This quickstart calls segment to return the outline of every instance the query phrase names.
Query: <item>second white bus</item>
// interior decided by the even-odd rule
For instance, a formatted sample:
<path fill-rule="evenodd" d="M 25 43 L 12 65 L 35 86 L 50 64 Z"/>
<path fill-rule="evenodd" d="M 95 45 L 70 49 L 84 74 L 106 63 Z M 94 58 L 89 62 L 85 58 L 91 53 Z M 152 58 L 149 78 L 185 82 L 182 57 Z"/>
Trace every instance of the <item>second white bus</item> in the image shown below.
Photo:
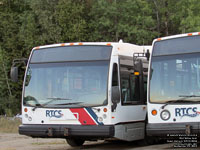
<path fill-rule="evenodd" d="M 152 50 L 152 54 L 150 58 L 148 82 L 148 99 L 147 103 L 148 109 L 148 116 L 147 135 L 157 137 L 163 137 L 183 135 L 189 135 L 193 134 L 196 136 L 198 136 L 200 132 L 200 44 L 200 32 L 195 32 L 197 33 L 192 33 L 176 35 L 157 39 L 153 41 Z"/>

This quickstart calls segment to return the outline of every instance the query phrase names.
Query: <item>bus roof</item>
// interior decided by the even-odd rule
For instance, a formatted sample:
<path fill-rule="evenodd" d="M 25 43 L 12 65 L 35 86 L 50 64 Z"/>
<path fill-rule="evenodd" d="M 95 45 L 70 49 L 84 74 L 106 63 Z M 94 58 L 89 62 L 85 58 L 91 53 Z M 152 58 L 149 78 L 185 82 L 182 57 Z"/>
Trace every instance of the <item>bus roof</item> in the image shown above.
<path fill-rule="evenodd" d="M 48 48 L 52 47 L 67 46 L 82 45 L 98 45 L 113 46 L 120 46 L 120 45 L 122 46 L 127 45 L 136 47 L 140 45 L 138 45 L 129 43 L 117 42 L 78 42 L 74 43 L 65 43 L 53 44 L 41 46 L 35 47 L 32 49 L 37 49 Z M 151 46 L 149 45 L 145 46 L 147 45 L 143 46 L 142 47 L 146 49 L 146 48 L 151 49 Z"/>
<path fill-rule="evenodd" d="M 133 55 L 133 53 L 143 53 L 141 52 L 145 53 L 147 50 L 148 49 L 151 54 L 151 47 L 150 45 L 146 46 L 141 46 L 129 43 L 124 43 L 121 41 L 118 42 L 84 42 L 70 43 L 66 43 L 54 44 L 41 46 L 35 47 L 32 49 L 34 50 L 46 48 L 60 47 L 63 46 L 77 46 L 88 45 L 86 46 L 91 45 L 98 45 L 107 46 L 111 46 L 115 47 L 118 52 L 114 54 L 124 55 L 128 55 L 127 56 Z"/>
<path fill-rule="evenodd" d="M 191 33 L 188 33 L 180 34 L 169 36 L 159 38 L 155 39 L 154 39 L 153 43 L 158 41 L 171 39 L 175 38 L 179 38 L 189 36 L 195 36 L 200 35 L 200 32 L 195 32 Z"/>

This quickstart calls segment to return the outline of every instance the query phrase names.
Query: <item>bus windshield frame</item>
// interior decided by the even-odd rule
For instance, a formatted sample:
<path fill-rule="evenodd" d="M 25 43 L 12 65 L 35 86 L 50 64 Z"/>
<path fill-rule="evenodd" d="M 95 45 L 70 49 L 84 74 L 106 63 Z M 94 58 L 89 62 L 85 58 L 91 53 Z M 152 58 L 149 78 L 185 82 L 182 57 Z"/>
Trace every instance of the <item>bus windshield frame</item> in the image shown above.
<path fill-rule="evenodd" d="M 53 108 L 63 108 L 86 107 L 90 107 L 107 105 L 108 101 L 107 100 L 108 77 L 110 60 L 112 50 L 111 46 L 71 46 L 64 49 L 63 47 L 52 48 L 37 50 L 33 51 L 27 70 L 25 78 L 24 86 L 23 105 L 28 106 L 38 107 Z M 67 51 L 75 54 L 69 54 L 72 57 L 62 57 L 61 54 L 65 55 L 69 53 L 65 52 Z M 82 59 L 81 54 L 85 54 Z M 40 56 L 40 59 L 39 59 L 35 56 Z M 40 51 L 43 54 L 39 55 Z M 86 55 L 88 52 L 91 54 Z M 46 55 L 50 54 L 50 56 Z"/>
<path fill-rule="evenodd" d="M 159 41 L 154 43 L 150 67 L 149 88 L 149 103 L 157 103 L 178 102 L 186 102 L 199 103 L 200 101 L 200 86 L 200 50 L 197 43 L 200 43 L 200 36 L 195 36 L 191 37 L 184 37 Z M 185 48 L 184 45 L 188 45 Z M 182 44 L 180 47 L 180 43 Z"/>

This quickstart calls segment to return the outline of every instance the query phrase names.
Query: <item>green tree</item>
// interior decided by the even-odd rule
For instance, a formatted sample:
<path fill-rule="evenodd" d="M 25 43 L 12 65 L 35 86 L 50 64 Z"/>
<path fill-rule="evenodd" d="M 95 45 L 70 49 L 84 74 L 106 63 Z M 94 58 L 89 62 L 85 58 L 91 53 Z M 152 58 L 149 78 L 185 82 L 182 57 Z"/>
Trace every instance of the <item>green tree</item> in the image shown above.
<path fill-rule="evenodd" d="M 60 1 L 56 0 L 31 0 L 30 3 L 30 7 L 32 11 L 29 11 L 29 13 L 23 17 L 27 18 L 26 17 L 28 18 L 23 21 L 25 21 L 24 23 L 28 22 L 30 24 L 28 25 L 27 26 L 27 32 L 31 32 L 31 34 L 35 34 L 34 37 L 38 39 L 36 39 L 37 42 L 33 44 L 35 44 L 44 45 L 56 43 L 60 42 L 61 36 L 60 38 L 61 33 L 61 29 L 58 25 L 58 23 L 55 17 L 56 11 L 56 9 L 57 3 Z M 25 23 L 24 26 L 26 26 L 27 25 Z M 32 23 L 33 20 L 33 25 Z"/>
<path fill-rule="evenodd" d="M 178 29 L 180 25 L 181 18 L 180 17 L 179 11 L 180 9 L 179 5 L 179 1 L 169 0 L 151 0 L 149 4 L 153 11 L 153 17 L 155 21 L 156 19 L 156 29 L 159 34 L 159 36 L 166 36 L 170 35 L 177 34 L 180 32 Z"/>
<path fill-rule="evenodd" d="M 177 13 L 179 13 L 180 23 L 180 28 L 179 26 L 180 32 L 184 33 L 189 32 L 196 32 L 200 31 L 200 18 L 199 14 L 200 10 L 200 1 L 198 0 L 181 0 L 178 4 L 178 5 L 180 9 L 181 10 Z"/>
<path fill-rule="evenodd" d="M 59 2 L 56 8 L 56 21 L 58 24 L 61 30 L 61 38 L 60 42 L 70 42 L 83 41 L 87 41 L 88 38 L 87 33 L 88 24 L 86 20 L 87 16 L 85 4 L 86 4 L 86 2 L 81 0 L 75 0 L 77 1 L 71 0 L 59 0 Z"/>
<path fill-rule="evenodd" d="M 112 0 L 108 1 L 102 0 L 97 0 L 99 1 L 95 1 L 92 7 L 90 14 L 90 18 L 91 18 L 90 22 L 91 26 L 90 27 L 92 32 L 90 38 L 91 36 L 91 40 L 98 41 L 119 41 L 119 39 L 123 39 L 124 41 L 133 43 L 142 44 L 149 44 L 152 42 L 152 38 L 156 36 L 157 34 L 154 27 L 155 23 L 152 17 L 152 13 L 151 9 L 148 4 L 145 0 L 134 0 L 136 1 L 128 0 Z"/>
<path fill-rule="evenodd" d="M 0 93 L 0 105 L 2 106 L 2 110 L 0 107 L 0 113 L 12 112 L 14 114 L 20 111 L 22 80 L 20 82 L 21 84 L 12 83 L 9 78 L 9 74 L 11 65 L 14 58 L 18 58 L 23 56 L 22 45 L 22 44 L 19 39 L 19 32 L 21 24 L 19 15 L 20 16 L 22 14 L 25 9 L 24 1 L 22 0 L 15 1 L 13 0 L 2 0 L 0 4 L 0 57 L 0 61 L 1 65 L 0 70 L 0 78 L 1 82 Z"/>

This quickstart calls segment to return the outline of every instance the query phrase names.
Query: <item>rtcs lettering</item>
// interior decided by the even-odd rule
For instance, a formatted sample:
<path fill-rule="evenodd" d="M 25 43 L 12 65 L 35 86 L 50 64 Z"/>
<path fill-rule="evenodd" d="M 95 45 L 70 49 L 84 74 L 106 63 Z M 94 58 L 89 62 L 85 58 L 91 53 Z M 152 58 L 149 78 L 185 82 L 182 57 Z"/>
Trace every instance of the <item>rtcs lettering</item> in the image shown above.
<path fill-rule="evenodd" d="M 61 110 L 46 110 L 46 117 L 54 117 L 58 118 L 62 117 L 62 115 Z"/>
<path fill-rule="evenodd" d="M 190 107 L 188 108 L 175 108 L 175 116 L 177 117 L 186 115 L 191 114 L 196 114 L 197 110 L 197 107 L 192 107 L 194 108 Z"/>

